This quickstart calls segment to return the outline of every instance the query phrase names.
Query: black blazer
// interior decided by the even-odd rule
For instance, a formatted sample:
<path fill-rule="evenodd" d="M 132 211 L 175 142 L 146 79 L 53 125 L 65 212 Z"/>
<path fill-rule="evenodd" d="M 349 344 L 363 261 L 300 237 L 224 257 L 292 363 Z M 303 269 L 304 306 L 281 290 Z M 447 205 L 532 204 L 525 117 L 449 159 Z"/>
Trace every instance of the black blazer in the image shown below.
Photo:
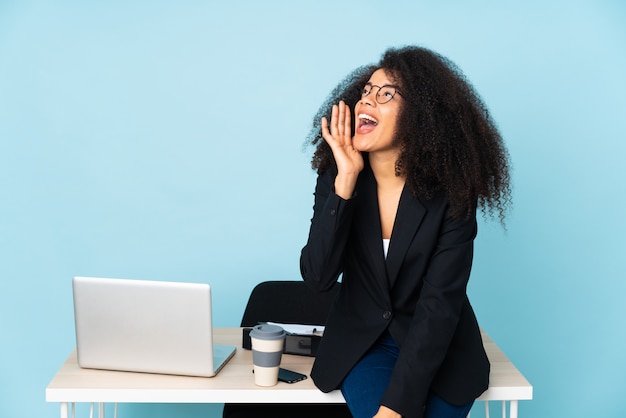
<path fill-rule="evenodd" d="M 400 347 L 400 355 L 381 403 L 407 417 L 422 417 L 426 399 L 430 389 L 451 404 L 462 405 L 476 398 L 488 387 L 489 363 L 484 350 L 477 321 L 466 294 L 473 256 L 473 243 L 477 230 L 475 211 L 470 218 L 452 219 L 447 199 L 440 196 L 429 200 L 417 199 L 406 185 L 401 195 L 387 258 L 384 258 L 375 178 L 367 163 L 359 177 L 353 198 L 347 201 L 334 194 L 333 187 L 336 171 L 328 170 L 317 178 L 314 209 L 308 241 L 301 254 L 301 273 L 306 283 L 320 291 L 329 290 L 342 273 L 342 288 L 330 312 L 325 331 L 311 374 L 316 385 L 325 392 L 337 389 L 350 370 L 386 329 Z"/>

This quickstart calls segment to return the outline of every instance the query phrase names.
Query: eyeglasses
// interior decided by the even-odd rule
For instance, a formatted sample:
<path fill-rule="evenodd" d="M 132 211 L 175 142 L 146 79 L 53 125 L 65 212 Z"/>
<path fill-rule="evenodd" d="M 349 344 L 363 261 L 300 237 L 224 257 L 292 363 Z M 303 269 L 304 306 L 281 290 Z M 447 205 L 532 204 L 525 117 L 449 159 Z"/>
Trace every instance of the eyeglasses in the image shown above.
<path fill-rule="evenodd" d="M 367 83 L 363 88 L 361 94 L 361 100 L 372 93 L 373 88 L 378 88 L 378 91 L 375 97 L 376 102 L 380 104 L 385 104 L 392 100 L 396 94 L 402 95 L 398 90 L 396 86 L 390 85 L 377 86 L 370 83 Z"/>

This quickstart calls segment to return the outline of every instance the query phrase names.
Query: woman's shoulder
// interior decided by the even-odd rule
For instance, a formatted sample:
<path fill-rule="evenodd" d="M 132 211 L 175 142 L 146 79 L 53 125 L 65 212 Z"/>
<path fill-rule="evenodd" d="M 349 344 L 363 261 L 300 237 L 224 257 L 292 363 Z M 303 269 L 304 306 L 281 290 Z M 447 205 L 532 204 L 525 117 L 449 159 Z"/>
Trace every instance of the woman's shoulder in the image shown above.
<path fill-rule="evenodd" d="M 466 208 L 460 211 L 452 206 L 449 197 L 443 192 L 439 192 L 430 197 L 418 196 L 413 195 L 429 213 L 439 213 L 442 219 L 462 221 L 462 220 L 469 221 L 475 220 L 476 218 L 477 205 L 475 203 L 472 207 Z"/>

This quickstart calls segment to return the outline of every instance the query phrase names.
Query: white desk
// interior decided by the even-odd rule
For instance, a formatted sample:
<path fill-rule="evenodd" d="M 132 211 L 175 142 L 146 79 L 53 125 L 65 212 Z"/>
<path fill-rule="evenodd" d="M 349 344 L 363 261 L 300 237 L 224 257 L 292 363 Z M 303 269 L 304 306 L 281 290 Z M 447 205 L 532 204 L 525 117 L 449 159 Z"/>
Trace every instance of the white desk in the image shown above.
<path fill-rule="evenodd" d="M 202 378 L 83 369 L 78 366 L 75 351 L 71 354 L 46 388 L 46 401 L 61 403 L 61 418 L 68 418 L 70 405 L 78 402 L 99 403 L 101 412 L 103 403 L 343 403 L 344 399 L 339 390 L 326 394 L 317 389 L 310 378 L 294 384 L 279 383 L 275 387 L 265 388 L 256 386 L 253 381 L 251 351 L 241 349 L 241 328 L 219 328 L 214 330 L 215 343 L 238 346 L 236 354 L 214 378 Z M 504 415 L 507 400 L 510 404 L 510 418 L 517 418 L 518 400 L 532 400 L 532 386 L 498 348 L 487 335 L 483 334 L 485 348 L 491 363 L 490 387 L 478 400 L 501 401 Z M 281 367 L 309 375 L 314 358 L 294 355 L 283 355 Z"/>

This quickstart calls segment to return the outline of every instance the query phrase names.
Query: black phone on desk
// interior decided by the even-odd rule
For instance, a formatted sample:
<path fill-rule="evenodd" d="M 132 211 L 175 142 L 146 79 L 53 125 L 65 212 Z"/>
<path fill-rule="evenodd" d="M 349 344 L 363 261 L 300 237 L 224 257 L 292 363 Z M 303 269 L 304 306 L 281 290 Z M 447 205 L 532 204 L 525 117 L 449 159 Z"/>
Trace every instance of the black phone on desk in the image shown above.
<path fill-rule="evenodd" d="M 280 381 L 288 383 L 294 383 L 305 379 L 308 377 L 304 374 L 303 374 L 282 368 L 279 368 L 278 379 Z"/>

